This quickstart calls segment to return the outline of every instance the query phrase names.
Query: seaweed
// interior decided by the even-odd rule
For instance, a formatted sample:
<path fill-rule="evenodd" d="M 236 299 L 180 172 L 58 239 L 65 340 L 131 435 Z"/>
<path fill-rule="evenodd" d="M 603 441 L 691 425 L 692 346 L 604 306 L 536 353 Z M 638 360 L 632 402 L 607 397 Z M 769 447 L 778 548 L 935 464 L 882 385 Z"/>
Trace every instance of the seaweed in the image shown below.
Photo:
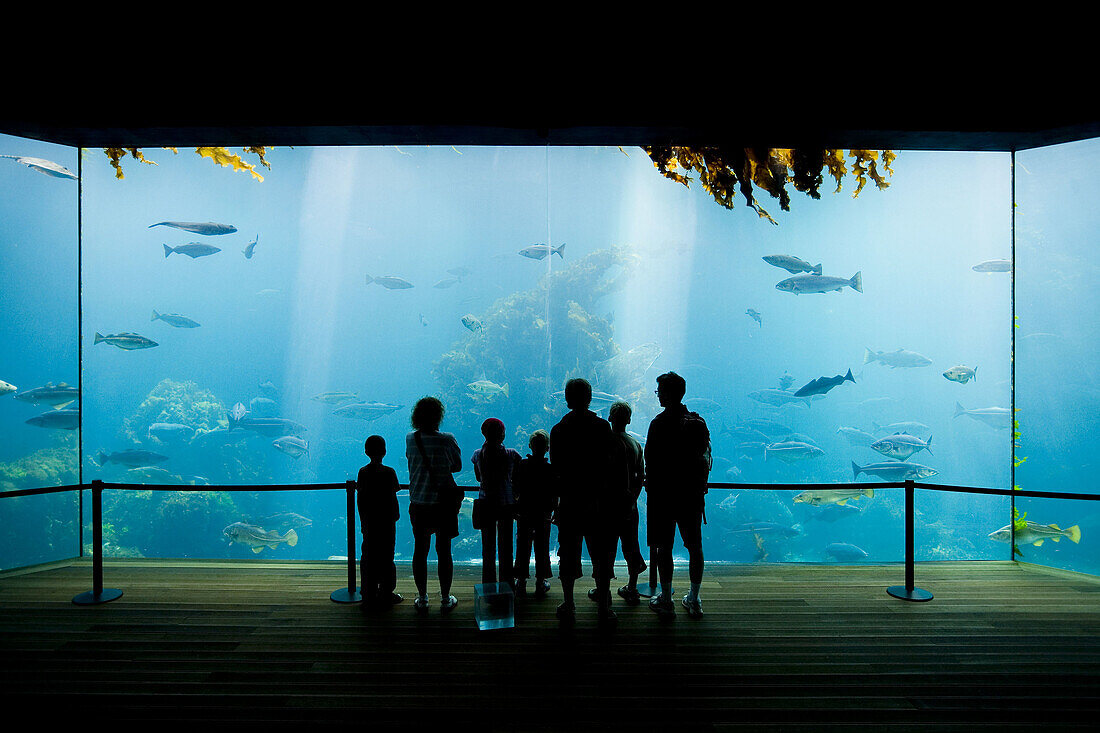
<path fill-rule="evenodd" d="M 200 156 L 211 160 L 219 166 L 228 167 L 238 171 L 248 171 L 254 179 L 263 182 L 263 176 L 256 171 L 254 165 L 242 160 L 240 156 L 230 152 L 226 147 L 204 146 L 195 148 L 195 152 Z M 120 160 L 128 154 L 136 160 L 151 165 L 157 165 L 154 161 L 146 159 L 139 148 L 125 148 L 120 147 L 103 149 L 115 171 L 115 177 L 120 180 L 124 178 Z M 266 160 L 265 156 L 270 147 L 264 146 L 245 146 L 242 152 L 258 156 L 259 163 L 270 170 L 270 165 Z M 178 151 L 173 147 L 164 147 L 175 155 Z"/>

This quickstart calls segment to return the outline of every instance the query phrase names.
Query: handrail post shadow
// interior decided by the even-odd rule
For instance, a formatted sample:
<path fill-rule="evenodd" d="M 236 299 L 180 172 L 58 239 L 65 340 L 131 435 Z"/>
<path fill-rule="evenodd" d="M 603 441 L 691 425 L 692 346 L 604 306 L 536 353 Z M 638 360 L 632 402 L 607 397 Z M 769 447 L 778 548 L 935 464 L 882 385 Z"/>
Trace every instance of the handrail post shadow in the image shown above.
<path fill-rule="evenodd" d="M 887 589 L 888 594 L 899 599 L 917 602 L 928 601 L 934 597 L 931 592 L 915 587 L 914 574 L 914 480 L 905 480 L 905 551 L 906 555 L 905 564 L 905 586 L 892 586 Z"/>
<path fill-rule="evenodd" d="M 106 603 L 120 598 L 123 594 L 121 590 L 112 588 L 108 589 L 103 588 L 102 524 L 102 517 L 101 496 L 103 489 L 101 480 L 93 480 L 91 484 L 93 516 L 93 589 L 75 596 L 71 601 L 76 605 L 94 605 Z"/>
<path fill-rule="evenodd" d="M 347 502 L 347 562 L 348 582 L 347 587 L 338 589 L 332 592 L 330 596 L 331 600 L 338 603 L 354 603 L 362 601 L 362 596 L 357 584 L 355 556 L 355 519 L 356 507 L 355 503 L 356 481 L 348 480 L 346 484 Z"/>

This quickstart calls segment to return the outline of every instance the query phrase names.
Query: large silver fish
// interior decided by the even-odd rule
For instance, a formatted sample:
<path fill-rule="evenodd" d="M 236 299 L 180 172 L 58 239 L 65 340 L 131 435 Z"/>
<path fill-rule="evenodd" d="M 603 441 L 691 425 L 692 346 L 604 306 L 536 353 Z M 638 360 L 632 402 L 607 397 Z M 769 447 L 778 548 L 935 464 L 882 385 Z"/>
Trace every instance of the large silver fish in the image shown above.
<path fill-rule="evenodd" d="M 78 400 L 79 394 L 78 388 L 62 382 L 55 386 L 49 382 L 44 386 L 16 393 L 13 398 L 17 400 L 28 402 L 36 405 L 42 403 L 48 404 L 59 409 L 65 407 Z"/>
<path fill-rule="evenodd" d="M 28 424 L 39 427 L 50 429 L 61 429 L 72 430 L 79 427 L 79 410 L 75 409 L 56 409 L 34 417 L 24 421 Z"/>
<path fill-rule="evenodd" d="M 11 393 L 17 391 L 17 387 L 0 379 L 0 396 Z"/>
<path fill-rule="evenodd" d="M 258 554 L 265 548 L 276 549 L 281 544 L 285 543 L 292 547 L 298 543 L 298 536 L 294 529 L 289 529 L 283 536 L 274 531 L 268 531 L 261 527 L 240 522 L 236 522 L 223 529 L 223 535 L 229 539 L 231 543 L 242 544 L 250 548 L 253 552 Z"/>
<path fill-rule="evenodd" d="M 376 283 L 387 289 L 408 289 L 414 287 L 412 283 L 402 278 L 395 276 L 385 276 L 373 277 L 368 274 L 365 276 L 367 284 Z"/>
<path fill-rule="evenodd" d="M 502 393 L 505 397 L 509 397 L 509 385 L 506 383 L 502 385 L 498 384 L 487 379 L 481 379 L 468 384 L 467 388 L 471 393 L 487 396 L 494 396 Z"/>
<path fill-rule="evenodd" d="M 126 332 L 105 336 L 97 332 L 94 335 L 94 344 L 104 342 L 124 350 L 132 350 L 150 348 L 158 346 L 158 343 L 147 338 L 131 332 Z"/>
<path fill-rule="evenodd" d="M 287 435 L 273 440 L 272 444 L 275 448 L 288 455 L 296 459 L 300 457 L 304 454 L 308 453 L 308 443 L 303 439 L 298 436 Z"/>
<path fill-rule="evenodd" d="M 878 440 L 871 444 L 871 448 L 889 458 L 905 461 L 914 454 L 922 450 L 926 450 L 930 453 L 931 436 L 925 441 L 906 433 L 898 433 Z"/>
<path fill-rule="evenodd" d="M 814 506 L 824 506 L 834 504 L 844 506 L 850 500 L 854 500 L 864 496 L 872 499 L 875 491 L 871 488 L 860 489 L 856 488 L 839 488 L 835 489 L 816 489 L 803 491 L 791 498 L 794 503 L 804 503 Z"/>
<path fill-rule="evenodd" d="M 837 428 L 837 432 L 843 434 L 851 446 L 871 446 L 875 441 L 874 435 L 853 427 L 848 427 L 842 426 Z"/>
<path fill-rule="evenodd" d="M 327 404 L 338 405 L 349 402 L 354 402 L 359 398 L 357 393 L 341 391 L 333 391 L 331 392 L 326 392 L 315 395 L 310 399 Z"/>
<path fill-rule="evenodd" d="M 164 253 L 166 258 L 173 253 L 177 253 L 185 255 L 193 259 L 214 254 L 221 251 L 221 249 L 212 245 L 195 242 L 173 247 L 163 243 Z"/>
<path fill-rule="evenodd" d="M 885 481 L 894 482 L 909 480 L 918 480 L 935 475 L 939 472 L 932 468 L 915 463 L 891 461 L 870 464 L 860 467 L 853 460 L 852 465 L 854 481 L 861 472 L 877 476 Z"/>
<path fill-rule="evenodd" d="M 541 260 L 552 254 L 556 254 L 563 259 L 564 249 L 566 245 L 564 243 L 556 247 L 546 244 L 533 244 L 517 252 L 522 256 L 537 260 Z"/>
<path fill-rule="evenodd" d="M 347 418 L 372 421 L 393 413 L 403 406 L 376 402 L 361 402 L 344 405 L 334 410 L 332 414 Z"/>
<path fill-rule="evenodd" d="M 161 314 L 154 310 L 152 312 L 151 321 L 160 320 L 169 325 L 178 328 L 192 328 L 199 327 L 201 324 L 187 317 L 177 314 Z"/>
<path fill-rule="evenodd" d="M 1076 544 L 1080 541 L 1081 534 L 1078 524 L 1063 530 L 1054 524 L 1043 525 L 1030 521 L 1026 521 L 1026 527 L 1015 532 L 1016 544 L 1031 544 L 1035 546 L 1041 546 L 1047 538 L 1058 543 L 1062 537 L 1066 537 Z M 1008 525 L 987 535 L 990 539 L 1006 543 L 1012 541 L 1012 525 Z"/>
<path fill-rule="evenodd" d="M 1004 259 L 993 259 L 978 264 L 972 267 L 973 271 L 986 273 L 1001 272 L 1012 272 L 1012 262 Z"/>
<path fill-rule="evenodd" d="M 963 365 L 957 365 L 942 373 L 946 379 L 963 384 L 967 383 L 971 379 L 976 379 L 976 368 L 970 368 Z"/>
<path fill-rule="evenodd" d="M 1013 426 L 1013 417 L 1010 409 L 996 406 L 983 408 L 967 409 L 956 401 L 954 417 L 965 415 L 986 424 L 995 429 L 1007 429 Z"/>
<path fill-rule="evenodd" d="M 23 164 L 32 169 L 49 176 L 74 180 L 77 180 L 77 176 L 60 164 L 44 159 L 33 157 L 9 155 L 0 155 L 0 158 L 5 158 L 12 159 L 19 163 Z"/>
<path fill-rule="evenodd" d="M 830 543 L 825 548 L 826 554 L 833 557 L 842 562 L 857 562 L 865 559 L 869 556 L 866 551 L 859 547 L 848 543 Z"/>
<path fill-rule="evenodd" d="M 864 364 L 877 362 L 892 368 L 912 368 L 928 366 L 933 362 L 919 353 L 898 348 L 895 352 L 874 351 L 865 347 Z"/>
<path fill-rule="evenodd" d="M 195 432 L 194 428 L 183 424 L 158 422 L 150 425 L 147 432 L 150 437 L 154 437 L 164 442 L 185 440 L 191 437 Z"/>
<path fill-rule="evenodd" d="M 766 262 L 771 265 L 784 269 L 793 274 L 802 273 L 808 273 L 815 274 L 820 276 L 822 272 L 822 266 L 820 263 L 816 265 L 811 265 L 806 261 L 794 256 L 788 255 L 769 255 L 761 258 Z"/>
<path fill-rule="evenodd" d="M 807 443 L 798 441 L 784 441 L 766 445 L 764 449 L 764 457 L 766 461 L 771 453 L 771 455 L 785 462 L 791 463 L 823 456 L 823 450 Z"/>
<path fill-rule="evenodd" d="M 779 290 L 796 294 L 809 293 L 824 293 L 834 291 L 840 291 L 845 287 L 850 287 L 858 292 L 863 293 L 861 272 L 858 272 L 849 279 L 839 277 L 810 274 L 799 275 L 782 281 L 774 287 Z"/>
<path fill-rule="evenodd" d="M 151 228 L 158 226 L 166 226 L 202 235 L 207 235 L 209 236 L 231 234 L 237 231 L 236 226 L 211 222 L 175 222 L 167 221 L 148 226 Z"/>
<path fill-rule="evenodd" d="M 113 463 L 133 468 L 152 466 L 170 459 L 166 456 L 142 449 L 130 449 L 108 454 L 102 451 L 98 452 L 97 465 L 104 466 L 108 463 Z"/>

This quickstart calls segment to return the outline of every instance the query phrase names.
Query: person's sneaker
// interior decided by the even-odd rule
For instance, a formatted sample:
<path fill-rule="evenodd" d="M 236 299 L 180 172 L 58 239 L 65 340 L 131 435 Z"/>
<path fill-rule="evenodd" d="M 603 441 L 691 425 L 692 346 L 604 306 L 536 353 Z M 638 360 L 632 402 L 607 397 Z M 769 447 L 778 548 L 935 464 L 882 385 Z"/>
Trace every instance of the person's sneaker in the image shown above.
<path fill-rule="evenodd" d="M 701 601 L 697 598 L 692 598 L 691 594 L 686 594 L 682 600 L 682 605 L 687 611 L 690 618 L 701 618 L 703 614 L 701 607 Z"/>
<path fill-rule="evenodd" d="M 617 590 L 617 594 L 626 601 L 627 605 L 640 605 L 640 596 L 636 587 L 633 587 L 624 585 Z"/>
<path fill-rule="evenodd" d="M 600 605 L 598 612 L 598 622 L 601 624 L 613 624 L 617 623 L 618 617 L 617 615 L 610 605 Z"/>
<path fill-rule="evenodd" d="M 536 586 L 535 593 L 536 598 L 543 597 L 548 594 L 551 588 L 551 582 L 547 579 L 539 579 Z"/>
<path fill-rule="evenodd" d="M 417 613 L 421 615 L 424 615 L 428 613 L 430 606 L 428 596 L 418 596 L 414 601 L 413 606 Z"/>
<path fill-rule="evenodd" d="M 599 589 L 595 588 L 588 589 L 587 595 L 588 599 L 594 601 L 598 601 L 597 594 Z"/>
<path fill-rule="evenodd" d="M 675 616 L 675 610 L 672 601 L 664 598 L 663 594 L 659 594 L 650 601 L 649 606 L 650 610 L 654 611 L 662 618 L 670 618 Z"/>
<path fill-rule="evenodd" d="M 556 609 L 556 615 L 562 622 L 571 622 L 575 620 L 576 614 L 576 610 L 575 603 L 567 601 L 563 601 Z"/>
<path fill-rule="evenodd" d="M 403 601 L 403 597 L 400 593 L 392 592 L 387 596 L 383 596 L 383 602 L 387 605 L 391 606 L 399 604 Z"/>
<path fill-rule="evenodd" d="M 456 607 L 458 603 L 458 599 L 453 595 L 448 595 L 448 597 L 441 602 L 441 612 L 445 614 L 448 613 Z"/>

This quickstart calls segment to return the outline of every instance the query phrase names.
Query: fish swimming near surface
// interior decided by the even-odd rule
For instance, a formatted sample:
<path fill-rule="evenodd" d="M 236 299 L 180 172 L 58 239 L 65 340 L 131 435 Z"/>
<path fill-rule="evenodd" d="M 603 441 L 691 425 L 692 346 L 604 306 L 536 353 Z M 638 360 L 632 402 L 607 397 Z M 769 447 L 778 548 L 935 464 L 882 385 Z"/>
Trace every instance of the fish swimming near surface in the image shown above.
<path fill-rule="evenodd" d="M 210 222 L 171 222 L 167 221 L 151 225 L 147 228 L 152 228 L 158 226 L 166 226 L 186 231 L 197 234 L 210 236 L 230 234 L 236 232 L 237 228 L 232 225 Z"/>
<path fill-rule="evenodd" d="M 200 257 L 212 255 L 222 250 L 212 245 L 195 242 L 189 243 L 172 247 L 166 244 L 162 244 L 164 250 L 165 258 L 167 258 L 173 253 L 185 255 L 193 259 Z"/>
<path fill-rule="evenodd" d="M 158 422 L 150 425 L 147 431 L 148 437 L 153 437 L 164 442 L 188 440 L 195 433 L 195 429 L 187 425 L 176 423 L 170 423 Z"/>
<path fill-rule="evenodd" d="M 146 337 L 130 332 L 125 332 L 104 336 L 96 331 L 93 344 L 104 342 L 121 349 L 126 350 L 133 350 L 150 348 L 158 346 L 158 343 Z"/>
<path fill-rule="evenodd" d="M 806 397 L 801 397 L 783 389 L 773 389 L 769 388 L 756 390 L 747 394 L 749 398 L 760 403 L 772 405 L 778 407 L 790 403 L 800 404 L 810 408 L 811 401 Z"/>
<path fill-rule="evenodd" d="M 55 162 L 45 159 L 35 157 L 8 155 L 0 155 L 0 158 L 12 159 L 36 171 L 52 177 L 63 178 L 73 180 L 77 180 L 77 176 L 65 167 Z"/>
<path fill-rule="evenodd" d="M 906 433 L 898 433 L 873 442 L 870 447 L 874 450 L 889 458 L 905 461 L 914 454 L 922 450 L 926 450 L 931 454 L 930 446 L 931 436 L 925 441 Z"/>
<path fill-rule="evenodd" d="M 865 559 L 869 557 L 868 553 L 859 547 L 848 543 L 831 543 L 825 547 L 826 554 L 842 562 L 857 562 Z"/>
<path fill-rule="evenodd" d="M 996 429 L 1010 429 L 1013 423 L 1012 409 L 994 406 L 984 408 L 966 409 L 960 403 L 956 401 L 954 417 L 965 415 Z"/>
<path fill-rule="evenodd" d="M 900 348 L 893 352 L 876 352 L 866 347 L 863 364 L 877 362 L 892 368 L 915 368 L 929 366 L 933 362 L 919 353 L 905 350 Z"/>
<path fill-rule="evenodd" d="M 387 289 L 393 290 L 414 288 L 412 283 L 400 277 L 390 275 L 386 276 L 373 277 L 366 274 L 366 284 L 376 283 Z"/>
<path fill-rule="evenodd" d="M 284 543 L 292 547 L 298 543 L 298 536 L 294 529 L 289 529 L 283 536 L 274 530 L 270 531 L 258 526 L 246 524 L 242 522 L 237 522 L 223 528 L 223 535 L 229 539 L 231 543 L 242 544 L 248 547 L 255 553 L 260 553 L 264 548 L 277 549 L 279 545 Z"/>
<path fill-rule="evenodd" d="M 308 453 L 308 443 L 303 439 L 299 437 L 291 435 L 287 435 L 276 439 L 271 443 L 275 448 L 288 455 L 296 459 L 307 453 Z"/>
<path fill-rule="evenodd" d="M 842 426 L 837 428 L 837 432 L 843 434 L 851 446 L 865 446 L 870 447 L 875 441 L 875 437 L 871 434 L 853 427 L 848 427 Z"/>
<path fill-rule="evenodd" d="M 858 292 L 863 293 L 863 289 L 861 271 L 847 279 L 839 277 L 811 274 L 797 275 L 782 281 L 774 286 L 779 290 L 792 293 L 796 295 L 804 293 L 824 293 L 834 291 L 840 291 L 845 287 L 850 287 Z"/>
<path fill-rule="evenodd" d="M 139 449 L 129 449 L 108 454 L 102 451 L 99 452 L 96 462 L 101 467 L 109 463 L 113 463 L 133 468 L 153 466 L 168 460 L 169 457 L 150 451 Z"/>
<path fill-rule="evenodd" d="M 315 395 L 310 399 L 327 404 L 338 405 L 358 400 L 358 393 L 342 391 L 334 391 L 330 392 L 326 392 Z"/>
<path fill-rule="evenodd" d="M 870 464 L 861 467 L 852 461 L 853 480 L 857 479 L 860 473 L 865 473 L 876 476 L 887 482 L 898 482 L 908 480 L 917 480 L 930 477 L 937 474 L 937 470 L 920 464 L 900 461 L 889 461 Z"/>
<path fill-rule="evenodd" d="M 403 406 L 376 402 L 361 402 L 343 405 L 334 410 L 332 414 L 347 418 L 372 421 L 393 413 Z"/>
<path fill-rule="evenodd" d="M 254 251 L 259 239 L 259 235 L 256 235 L 256 239 L 251 242 L 247 244 L 243 251 L 244 256 L 246 259 L 250 259 L 253 257 Z"/>
<path fill-rule="evenodd" d="M 509 384 L 500 385 L 487 379 L 482 379 L 471 383 L 467 384 L 467 388 L 471 393 L 487 396 L 493 396 L 501 394 L 508 398 L 509 394 Z"/>
<path fill-rule="evenodd" d="M 451 287 L 461 282 L 460 278 L 446 278 L 435 283 L 432 287 L 436 289 L 446 289 Z"/>
<path fill-rule="evenodd" d="M 79 427 L 79 410 L 75 409 L 55 409 L 55 410 L 33 417 L 25 421 L 26 424 L 49 429 L 59 429 L 72 430 Z"/>
<path fill-rule="evenodd" d="M 201 324 L 187 317 L 177 314 L 160 314 L 154 309 L 152 313 L 151 321 L 160 320 L 169 325 L 178 328 L 191 328 L 200 327 Z"/>
<path fill-rule="evenodd" d="M 976 379 L 976 367 L 972 369 L 963 365 L 958 365 L 944 372 L 943 375 L 948 380 L 964 384 L 972 379 Z"/>
<path fill-rule="evenodd" d="M 757 311 L 749 307 L 745 313 L 758 323 L 758 325 L 762 327 L 762 318 L 761 314 Z"/>
<path fill-rule="evenodd" d="M 1017 544 L 1030 544 L 1041 547 L 1045 540 L 1049 539 L 1058 543 L 1062 537 L 1066 537 L 1076 544 L 1080 542 L 1081 534 L 1078 524 L 1063 530 L 1055 524 L 1040 524 L 1030 521 L 1026 521 L 1026 527 L 1015 532 L 1015 539 Z M 1012 525 L 1010 524 L 987 535 L 992 540 L 1007 543 L 1012 541 Z"/>
<path fill-rule="evenodd" d="M 791 498 L 794 503 L 804 503 L 814 506 L 822 506 L 836 504 L 843 506 L 850 500 L 855 500 L 865 496 L 872 499 L 875 491 L 871 488 L 860 489 L 856 488 L 840 488 L 836 489 L 815 489 L 803 491 Z"/>
<path fill-rule="evenodd" d="M 983 273 L 1008 272 L 1012 272 L 1012 262 L 1004 259 L 993 259 L 982 262 L 972 267 L 972 270 Z"/>
<path fill-rule="evenodd" d="M 48 404 L 58 409 L 63 408 L 78 400 L 79 394 L 78 388 L 62 382 L 56 385 L 49 381 L 46 385 L 21 392 L 17 392 L 12 399 L 28 402 L 36 405 L 42 403 Z"/>
<path fill-rule="evenodd" d="M 0 396 L 8 394 L 17 391 L 17 387 L 0 379 Z"/>
<path fill-rule="evenodd" d="M 785 462 L 791 463 L 819 457 L 824 455 L 824 451 L 816 446 L 800 441 L 784 441 L 765 445 L 764 452 L 764 459 L 768 460 L 769 454 Z"/>
<path fill-rule="evenodd" d="M 564 254 L 565 242 L 557 247 L 553 247 L 547 244 L 534 244 L 520 250 L 517 254 L 532 259 L 541 260 L 552 254 L 556 254 L 563 259 Z"/>
<path fill-rule="evenodd" d="M 827 377 L 820 377 L 812 380 L 794 393 L 799 397 L 807 397 L 811 395 L 824 395 L 832 389 L 846 381 L 856 383 L 850 368 L 845 375 L 837 375 L 831 378 Z"/>
<path fill-rule="evenodd" d="M 484 330 L 484 326 L 480 320 L 471 314 L 466 314 L 461 319 L 462 325 L 472 332 L 480 332 Z"/>
<path fill-rule="evenodd" d="M 806 272 L 820 276 L 822 272 L 822 266 L 820 263 L 816 265 L 811 265 L 806 261 L 794 256 L 788 255 L 769 255 L 761 258 L 767 263 L 785 270 L 793 274 Z"/>

